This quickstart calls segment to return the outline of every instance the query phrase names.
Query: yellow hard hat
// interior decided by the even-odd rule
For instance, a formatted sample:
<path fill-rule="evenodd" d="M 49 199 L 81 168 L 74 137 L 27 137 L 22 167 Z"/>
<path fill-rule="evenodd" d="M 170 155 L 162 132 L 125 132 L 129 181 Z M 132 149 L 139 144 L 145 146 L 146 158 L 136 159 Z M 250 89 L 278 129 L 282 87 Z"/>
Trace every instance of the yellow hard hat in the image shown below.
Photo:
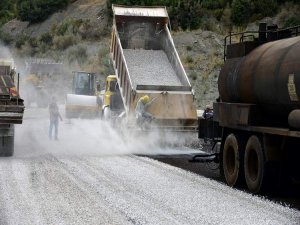
<path fill-rule="evenodd" d="M 142 97 L 142 100 L 143 104 L 147 104 L 149 101 L 149 97 L 150 96 L 146 95 Z"/>

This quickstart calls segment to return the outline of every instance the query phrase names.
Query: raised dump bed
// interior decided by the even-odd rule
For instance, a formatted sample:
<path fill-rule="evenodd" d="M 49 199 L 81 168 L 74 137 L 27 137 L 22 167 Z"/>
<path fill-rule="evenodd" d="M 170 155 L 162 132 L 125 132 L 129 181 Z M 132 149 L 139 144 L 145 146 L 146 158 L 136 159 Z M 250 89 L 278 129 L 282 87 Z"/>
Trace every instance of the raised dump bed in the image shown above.
<path fill-rule="evenodd" d="M 113 5 L 114 20 L 112 32 L 111 56 L 120 90 L 126 114 L 132 122 L 134 119 L 134 112 L 136 104 L 140 97 L 146 94 L 150 96 L 150 99 L 157 98 L 147 110 L 154 115 L 157 126 L 182 130 L 191 129 L 196 129 L 197 123 L 197 116 L 193 93 L 191 86 L 174 45 L 168 26 L 169 18 L 165 7 L 129 7 L 117 5 Z"/>

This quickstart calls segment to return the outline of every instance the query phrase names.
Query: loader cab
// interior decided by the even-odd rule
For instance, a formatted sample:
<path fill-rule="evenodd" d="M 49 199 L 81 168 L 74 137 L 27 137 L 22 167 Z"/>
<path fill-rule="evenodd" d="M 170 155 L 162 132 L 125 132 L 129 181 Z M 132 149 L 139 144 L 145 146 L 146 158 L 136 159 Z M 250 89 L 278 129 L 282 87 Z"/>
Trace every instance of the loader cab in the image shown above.
<path fill-rule="evenodd" d="M 95 75 L 94 73 L 82 72 L 73 72 L 73 79 L 72 90 L 73 94 L 82 95 L 86 95 L 91 96 L 95 95 L 96 84 L 95 79 Z"/>

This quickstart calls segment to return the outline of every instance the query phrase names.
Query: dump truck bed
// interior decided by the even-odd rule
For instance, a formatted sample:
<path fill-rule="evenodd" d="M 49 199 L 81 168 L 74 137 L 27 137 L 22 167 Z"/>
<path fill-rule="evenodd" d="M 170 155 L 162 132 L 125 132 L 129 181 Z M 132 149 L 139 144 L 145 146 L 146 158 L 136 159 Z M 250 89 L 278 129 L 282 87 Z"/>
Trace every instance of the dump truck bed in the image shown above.
<path fill-rule="evenodd" d="M 133 120 L 135 119 L 134 113 L 137 102 L 142 95 L 149 95 L 150 99 L 157 99 L 148 108 L 148 112 L 153 114 L 159 127 L 171 127 L 181 130 L 186 128 L 191 129 L 196 129 L 197 125 L 197 115 L 192 88 L 189 81 L 175 47 L 168 26 L 169 18 L 165 7 L 132 7 L 113 5 L 114 19 L 112 34 L 111 52 L 111 56 L 125 110 L 127 116 Z"/>

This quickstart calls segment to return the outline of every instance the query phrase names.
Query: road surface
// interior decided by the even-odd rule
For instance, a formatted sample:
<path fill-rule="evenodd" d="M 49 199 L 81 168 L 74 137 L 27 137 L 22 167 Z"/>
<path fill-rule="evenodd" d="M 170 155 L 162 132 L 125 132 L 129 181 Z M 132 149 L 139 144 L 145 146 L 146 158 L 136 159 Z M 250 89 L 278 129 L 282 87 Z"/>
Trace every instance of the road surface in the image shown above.
<path fill-rule="evenodd" d="M 47 136 L 48 124 L 45 111 L 27 109 L 24 124 L 16 126 L 15 151 L 14 157 L 0 159 L 0 225 L 65 224 L 191 224 L 259 224 L 281 225 L 300 224 L 300 211 L 231 188 L 218 182 L 146 157 L 141 157 L 130 154 L 152 151 L 159 149 L 151 139 L 156 137 L 142 137 L 124 138 L 112 129 L 107 124 L 97 120 L 80 120 L 64 121 L 60 124 L 59 141 L 50 141 Z"/>

